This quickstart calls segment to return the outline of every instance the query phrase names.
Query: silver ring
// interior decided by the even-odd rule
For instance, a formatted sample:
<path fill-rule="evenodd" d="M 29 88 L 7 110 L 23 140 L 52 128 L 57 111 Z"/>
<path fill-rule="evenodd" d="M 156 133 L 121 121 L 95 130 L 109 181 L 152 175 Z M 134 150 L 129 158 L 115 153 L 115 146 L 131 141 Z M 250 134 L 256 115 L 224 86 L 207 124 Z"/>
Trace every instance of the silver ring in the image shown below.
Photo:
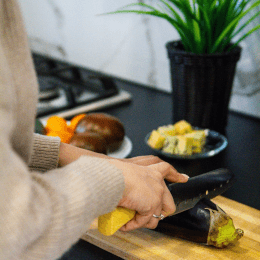
<path fill-rule="evenodd" d="M 158 215 L 153 214 L 154 219 L 155 218 L 160 218 L 158 219 L 162 220 L 166 217 L 162 214 Z"/>

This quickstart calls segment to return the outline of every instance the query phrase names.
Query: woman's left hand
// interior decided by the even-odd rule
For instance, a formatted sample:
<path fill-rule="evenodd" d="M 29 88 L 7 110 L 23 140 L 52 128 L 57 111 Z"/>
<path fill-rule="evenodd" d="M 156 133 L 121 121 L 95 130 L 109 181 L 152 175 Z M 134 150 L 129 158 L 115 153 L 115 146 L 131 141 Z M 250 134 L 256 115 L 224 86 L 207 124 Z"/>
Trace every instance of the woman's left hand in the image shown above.
<path fill-rule="evenodd" d="M 145 156 L 141 156 L 130 158 L 125 159 L 121 159 L 121 161 L 124 161 L 130 163 L 136 164 L 142 166 L 149 166 L 158 164 L 164 162 L 165 164 L 165 161 L 164 161 L 158 157 L 153 155 L 149 155 Z M 178 183 L 184 183 L 188 181 L 189 176 L 185 174 L 179 173 L 173 166 L 169 164 L 171 170 L 171 174 L 165 177 L 166 180 L 171 182 Z"/>

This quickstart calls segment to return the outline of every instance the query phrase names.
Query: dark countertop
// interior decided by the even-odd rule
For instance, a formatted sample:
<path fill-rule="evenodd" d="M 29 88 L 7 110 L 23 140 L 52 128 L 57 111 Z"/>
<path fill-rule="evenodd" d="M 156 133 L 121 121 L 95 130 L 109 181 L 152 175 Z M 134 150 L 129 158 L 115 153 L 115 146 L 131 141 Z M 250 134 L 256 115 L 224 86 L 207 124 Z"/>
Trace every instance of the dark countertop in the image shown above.
<path fill-rule="evenodd" d="M 180 172 L 188 174 L 191 177 L 219 168 L 227 168 L 236 175 L 237 181 L 223 196 L 234 200 L 260 210 L 260 120 L 234 112 L 230 112 L 226 132 L 226 136 L 229 142 L 227 148 L 219 154 L 210 158 L 190 161 L 162 158 L 170 163 Z M 147 133 L 161 125 L 172 123 L 172 100 L 170 94 L 125 81 L 116 80 L 119 87 L 130 92 L 133 96 L 132 102 L 115 107 L 103 111 L 119 118 L 125 126 L 126 134 L 131 140 L 133 144 L 133 149 L 129 157 L 143 155 L 156 154 L 144 143 L 144 139 Z M 121 259 L 84 241 L 80 240 L 61 260 L 76 259 L 93 259 L 97 260 L 106 259 Z"/>

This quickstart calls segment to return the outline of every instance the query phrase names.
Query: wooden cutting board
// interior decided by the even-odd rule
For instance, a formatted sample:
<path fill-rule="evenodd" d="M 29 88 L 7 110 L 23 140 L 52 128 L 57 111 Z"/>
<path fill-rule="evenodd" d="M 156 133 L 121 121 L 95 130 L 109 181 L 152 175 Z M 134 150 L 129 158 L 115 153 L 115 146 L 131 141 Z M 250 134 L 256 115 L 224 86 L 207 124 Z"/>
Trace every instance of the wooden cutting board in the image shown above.
<path fill-rule="evenodd" d="M 212 201 L 220 206 L 226 213 L 232 217 L 235 227 L 244 230 L 244 235 L 236 245 L 221 249 L 193 243 L 180 239 L 172 237 L 147 229 L 140 229 L 125 233 L 118 231 L 112 236 L 105 236 L 99 233 L 97 229 L 97 220 L 94 221 L 90 229 L 82 238 L 82 239 L 87 241 L 124 259 L 135 260 L 172 260 L 176 259 L 201 260 L 217 260 L 221 259 L 225 260 L 232 259 L 236 260 L 240 259 L 247 260 L 260 260 L 260 211 L 242 204 L 226 198 L 219 196 L 212 200 Z"/>

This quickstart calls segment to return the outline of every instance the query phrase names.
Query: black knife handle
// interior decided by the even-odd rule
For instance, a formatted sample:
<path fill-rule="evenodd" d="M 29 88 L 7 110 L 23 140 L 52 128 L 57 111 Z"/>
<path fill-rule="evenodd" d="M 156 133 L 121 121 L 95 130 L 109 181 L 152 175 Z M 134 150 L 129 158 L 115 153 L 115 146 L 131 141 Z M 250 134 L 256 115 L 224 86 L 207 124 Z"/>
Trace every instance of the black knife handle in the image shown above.
<path fill-rule="evenodd" d="M 190 200 L 194 198 L 206 198 L 211 199 L 221 194 L 227 190 L 233 185 L 236 180 L 234 174 L 229 171 L 229 170 L 220 168 L 216 170 L 193 177 L 189 178 L 188 182 L 184 183 L 172 183 L 167 185 L 174 199 L 175 204 L 177 205 L 181 202 L 186 200 Z"/>

